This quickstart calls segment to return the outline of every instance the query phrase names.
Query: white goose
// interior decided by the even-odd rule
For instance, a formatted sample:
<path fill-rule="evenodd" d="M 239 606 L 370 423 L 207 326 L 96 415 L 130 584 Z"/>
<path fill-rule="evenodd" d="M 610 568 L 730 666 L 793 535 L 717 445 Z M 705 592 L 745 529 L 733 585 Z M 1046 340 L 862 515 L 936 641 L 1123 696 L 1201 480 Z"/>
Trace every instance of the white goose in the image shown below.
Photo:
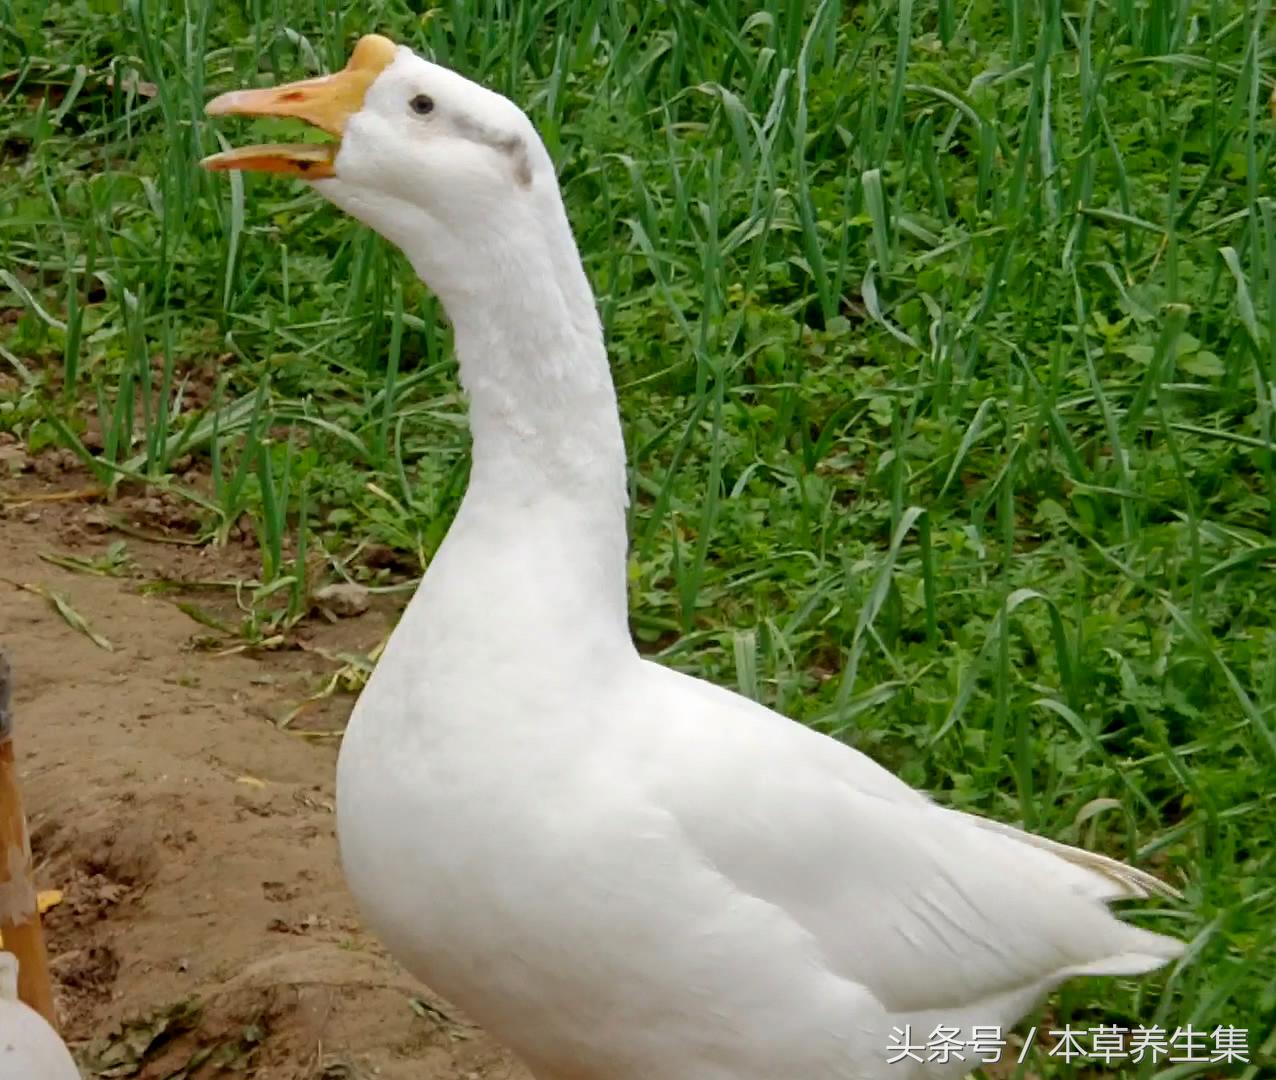
<path fill-rule="evenodd" d="M 448 310 L 473 427 L 473 470 L 465 501 L 352 714 L 338 762 L 338 825 L 344 870 L 366 920 L 400 962 L 509 1045 L 541 1080 L 901 1080 L 962 1074 L 973 1061 L 888 1060 L 905 1027 L 919 1043 L 937 1026 L 1011 1025 L 1071 975 L 1141 975 L 1181 955 L 1180 942 L 1116 920 L 1106 902 L 1173 890 L 1124 864 L 938 806 L 863 755 L 733 693 L 642 659 L 627 629 L 625 449 L 600 324 L 547 152 L 528 119 L 513 103 L 375 34 L 360 40 L 346 68 L 330 77 L 218 96 L 208 113 L 298 117 L 338 137 L 339 144 L 239 148 L 205 160 L 207 168 L 268 170 L 307 179 L 325 197 L 396 244 Z"/>
<path fill-rule="evenodd" d="M 18 960 L 12 953 L 0 952 L 0 1080 L 80 1080 L 80 1073 L 67 1047 L 45 1018 L 21 1001 L 18 994 Z"/>

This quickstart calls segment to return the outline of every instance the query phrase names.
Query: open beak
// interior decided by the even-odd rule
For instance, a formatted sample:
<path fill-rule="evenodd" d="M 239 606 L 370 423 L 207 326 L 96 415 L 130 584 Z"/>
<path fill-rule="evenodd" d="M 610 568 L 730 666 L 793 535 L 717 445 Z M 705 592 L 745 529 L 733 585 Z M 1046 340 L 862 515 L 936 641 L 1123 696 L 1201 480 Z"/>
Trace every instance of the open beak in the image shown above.
<path fill-rule="evenodd" d="M 300 177 L 310 180 L 333 177 L 342 134 L 349 119 L 361 109 L 368 88 L 395 57 L 397 47 L 388 38 L 373 34 L 360 38 L 345 68 L 334 74 L 265 89 L 233 91 L 218 96 L 206 105 L 206 114 L 215 116 L 230 115 L 297 118 L 336 138 L 338 142 L 263 145 L 238 148 L 204 158 L 200 165 L 212 171 L 259 171 Z"/>

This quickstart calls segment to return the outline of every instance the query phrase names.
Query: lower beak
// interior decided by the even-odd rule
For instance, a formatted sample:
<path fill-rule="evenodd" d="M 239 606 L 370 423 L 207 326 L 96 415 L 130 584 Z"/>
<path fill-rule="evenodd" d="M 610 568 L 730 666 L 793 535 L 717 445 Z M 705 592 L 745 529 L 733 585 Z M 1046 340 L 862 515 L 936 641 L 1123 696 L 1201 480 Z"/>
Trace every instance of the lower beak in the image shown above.
<path fill-rule="evenodd" d="M 301 143 L 297 144 L 263 144 L 238 148 L 205 157 L 201 162 L 202 167 L 211 171 L 254 171 L 302 177 L 312 180 L 335 177 L 334 162 L 340 143 Z"/>
<path fill-rule="evenodd" d="M 349 119 L 361 110 L 368 88 L 393 60 L 397 50 L 393 42 L 379 34 L 361 37 L 345 69 L 334 74 L 266 89 L 234 91 L 220 95 L 206 105 L 206 114 L 297 118 L 340 140 Z M 341 143 L 274 144 L 237 148 L 202 159 L 201 166 L 212 171 L 238 170 L 266 172 L 315 179 L 335 177 L 335 161 Z"/>

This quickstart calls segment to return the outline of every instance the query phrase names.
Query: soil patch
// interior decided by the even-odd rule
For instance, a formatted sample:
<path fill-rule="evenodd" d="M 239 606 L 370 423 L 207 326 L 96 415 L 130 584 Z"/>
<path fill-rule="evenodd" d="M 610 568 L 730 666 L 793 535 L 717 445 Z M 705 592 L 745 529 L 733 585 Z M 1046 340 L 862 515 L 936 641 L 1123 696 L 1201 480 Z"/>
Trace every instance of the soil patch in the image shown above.
<path fill-rule="evenodd" d="M 339 693 L 305 710 L 288 730 L 276 725 L 338 670 L 334 655 L 371 652 L 393 623 L 393 603 L 386 602 L 351 620 L 314 620 L 283 649 L 229 651 L 209 646 L 206 628 L 176 605 L 181 591 L 153 592 L 156 579 L 206 581 L 243 574 L 254 559 L 243 550 L 157 544 L 112 530 L 100 504 L 50 496 L 86 487 L 85 476 L 62 468 L 0 479 L 0 643 L 14 667 L 17 748 L 41 889 L 62 888 L 65 900 L 45 916 L 64 1033 L 78 1057 L 101 1076 L 149 1079 L 233 1074 L 280 1080 L 443 1080 L 447 1078 L 527 1080 L 527 1074 L 479 1031 L 395 966 L 361 929 L 341 878 L 334 835 L 333 778 L 338 732 L 352 701 Z M 110 648 L 72 624 L 51 598 L 56 593 Z M 69 555 L 98 572 L 48 561 Z"/>

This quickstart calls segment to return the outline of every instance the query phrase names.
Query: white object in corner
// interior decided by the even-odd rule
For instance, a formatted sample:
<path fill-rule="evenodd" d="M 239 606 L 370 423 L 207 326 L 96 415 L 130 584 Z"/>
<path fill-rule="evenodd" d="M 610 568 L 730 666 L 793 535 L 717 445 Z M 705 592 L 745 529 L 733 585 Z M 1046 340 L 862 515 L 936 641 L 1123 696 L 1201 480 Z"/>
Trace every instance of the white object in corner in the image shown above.
<path fill-rule="evenodd" d="M 0 952 L 0 1080 L 81 1080 L 79 1071 L 65 1045 L 54 1030 L 42 1016 L 17 998 L 18 961 L 11 953 Z"/>

